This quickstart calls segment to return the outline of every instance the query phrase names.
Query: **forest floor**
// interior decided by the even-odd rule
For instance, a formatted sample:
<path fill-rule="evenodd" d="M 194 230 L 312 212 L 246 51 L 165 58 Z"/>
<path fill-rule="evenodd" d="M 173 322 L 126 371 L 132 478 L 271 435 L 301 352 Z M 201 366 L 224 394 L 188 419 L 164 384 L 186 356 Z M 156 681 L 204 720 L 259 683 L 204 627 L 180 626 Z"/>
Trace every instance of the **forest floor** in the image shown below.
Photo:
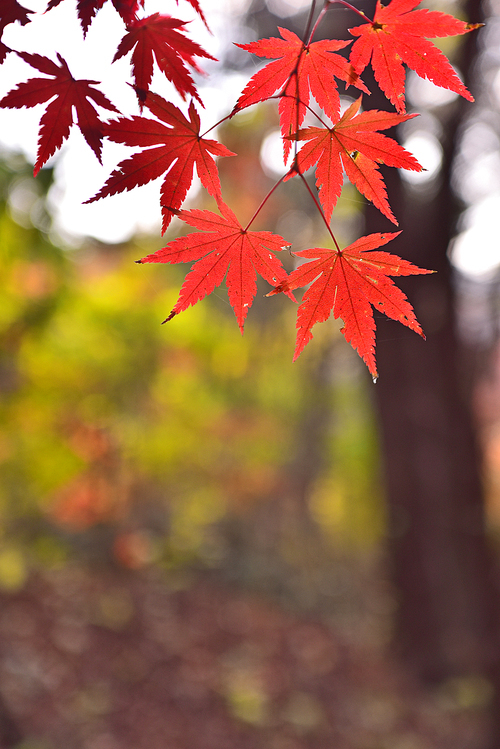
<path fill-rule="evenodd" d="M 0 615 L 0 692 L 4 701 L 3 747 L 14 746 L 24 749 L 474 749 L 484 746 L 488 727 L 486 713 L 488 690 L 478 682 L 456 680 L 429 691 L 422 690 L 388 654 L 382 638 L 370 636 L 369 621 L 356 624 L 294 611 L 254 593 L 238 590 L 206 573 L 186 573 L 168 577 L 157 570 L 131 572 L 117 569 L 97 572 L 74 563 L 64 569 L 35 574 L 20 591 L 2 596 Z M 9 715 L 15 723 L 9 728 Z"/>

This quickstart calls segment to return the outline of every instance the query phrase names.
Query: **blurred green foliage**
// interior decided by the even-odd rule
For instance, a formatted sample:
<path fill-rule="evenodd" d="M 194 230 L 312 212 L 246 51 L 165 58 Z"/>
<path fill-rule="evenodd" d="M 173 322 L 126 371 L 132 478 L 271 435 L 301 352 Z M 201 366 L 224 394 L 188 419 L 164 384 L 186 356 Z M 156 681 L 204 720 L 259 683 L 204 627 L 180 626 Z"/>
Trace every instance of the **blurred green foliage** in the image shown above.
<path fill-rule="evenodd" d="M 184 268 L 134 264 L 135 260 L 158 249 L 160 240 L 141 237 L 126 246 L 105 246 L 89 240 L 75 251 L 52 241 L 45 199 L 51 176 L 49 169 L 34 183 L 27 164 L 11 156 L 0 165 L 0 246 L 1 250 L 0 357 L 0 586 L 21 586 L 26 570 L 33 564 L 61 565 L 75 553 L 84 553 L 133 568 L 154 562 L 170 566 L 198 560 L 211 565 L 225 564 L 224 526 L 229 516 L 250 530 L 254 510 L 268 504 L 271 513 L 290 512 L 290 502 L 301 502 L 321 532 L 340 545 L 372 544 L 383 532 L 383 514 L 377 482 L 376 442 L 364 371 L 331 324 L 320 327 L 307 354 L 291 364 L 296 309 L 286 298 L 265 299 L 266 287 L 260 290 L 242 338 L 223 289 L 163 326 L 159 324 L 174 307 Z M 287 477 L 304 445 L 322 456 L 303 481 L 302 496 L 287 502 Z M 307 423 L 313 393 L 322 395 L 315 407 L 329 415 L 319 432 L 309 433 Z M 327 372 L 318 391 L 317 372 Z"/>

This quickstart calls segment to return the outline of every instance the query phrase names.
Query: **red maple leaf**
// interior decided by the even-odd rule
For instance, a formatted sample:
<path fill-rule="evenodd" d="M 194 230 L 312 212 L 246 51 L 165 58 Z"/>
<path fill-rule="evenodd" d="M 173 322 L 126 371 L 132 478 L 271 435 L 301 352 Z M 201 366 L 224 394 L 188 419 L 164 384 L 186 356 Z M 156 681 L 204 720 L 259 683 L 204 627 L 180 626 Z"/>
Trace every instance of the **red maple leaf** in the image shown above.
<path fill-rule="evenodd" d="M 162 233 L 164 233 L 172 218 L 182 204 L 192 181 L 194 166 L 203 185 L 213 197 L 219 198 L 221 188 L 214 156 L 229 156 L 236 155 L 219 142 L 200 137 L 200 119 L 192 101 L 189 108 L 189 121 L 179 109 L 156 94 L 148 93 L 144 104 L 160 121 L 137 116 L 130 119 L 122 118 L 104 125 L 103 132 L 110 140 L 132 146 L 154 147 L 144 150 L 121 162 L 98 193 L 86 202 L 90 203 L 102 198 L 145 184 L 167 172 L 161 190 L 161 200 L 163 220 Z"/>
<path fill-rule="evenodd" d="M 397 222 L 389 206 L 384 182 L 378 170 L 377 163 L 414 171 L 422 171 L 422 167 L 415 158 L 395 141 L 376 131 L 390 128 L 417 115 L 402 115 L 376 110 L 369 110 L 358 114 L 361 104 L 361 97 L 345 111 L 341 119 L 331 128 L 310 127 L 300 131 L 291 138 L 308 141 L 298 153 L 296 166 L 285 179 L 293 177 L 297 170 L 303 173 L 317 162 L 316 179 L 320 199 L 327 220 L 329 221 L 342 189 L 344 169 L 349 179 L 366 198 L 372 203 L 397 226 Z"/>
<path fill-rule="evenodd" d="M 1 65 L 4 61 L 8 53 L 12 51 L 9 47 L 0 41 L 0 63 Z"/>
<path fill-rule="evenodd" d="M 303 122 L 311 94 L 329 118 L 335 121 L 338 117 L 340 109 L 340 100 L 335 78 L 339 78 L 349 84 L 354 85 L 364 92 L 370 93 L 345 58 L 335 52 L 347 46 L 351 42 L 332 40 L 323 40 L 306 45 L 299 37 L 290 30 L 279 28 L 282 38 L 271 38 L 237 46 L 261 57 L 278 59 L 268 64 L 251 78 L 238 100 L 234 112 L 269 98 L 279 91 L 282 97 L 279 104 L 281 131 L 284 138 L 294 133 Z M 290 141 L 284 141 L 285 159 L 291 146 Z"/>
<path fill-rule="evenodd" d="M 0 36 L 1 36 L 6 26 L 17 21 L 22 25 L 25 25 L 32 20 L 27 15 L 34 12 L 25 8 L 15 0 L 2 0 L 0 7 Z"/>
<path fill-rule="evenodd" d="M 312 338 L 311 328 L 318 322 L 325 322 L 332 313 L 335 319 L 341 318 L 345 322 L 341 332 L 363 359 L 373 377 L 377 377 L 375 357 L 375 324 L 372 307 L 407 326 L 424 337 L 420 326 L 406 297 L 388 276 L 423 274 L 432 273 L 385 251 L 372 251 L 397 237 L 400 232 L 383 234 L 377 233 L 359 239 L 341 251 L 322 248 L 314 248 L 295 253 L 299 257 L 316 258 L 301 265 L 294 271 L 269 294 L 287 292 L 314 282 L 305 293 L 298 309 L 297 324 L 298 330 L 294 358 L 294 362 Z"/>
<path fill-rule="evenodd" d="M 208 31 L 210 29 L 209 28 L 204 14 L 202 10 L 200 5 L 199 0 L 187 0 L 187 1 L 198 14 L 203 22 Z M 177 1 L 177 6 L 178 4 L 178 0 Z"/>
<path fill-rule="evenodd" d="M 65 60 L 57 53 L 60 66 L 48 58 L 37 54 L 18 52 L 19 56 L 29 64 L 52 78 L 33 78 L 11 90 L 0 102 L 0 107 L 7 108 L 33 107 L 38 104 L 49 102 L 45 112 L 40 121 L 40 125 L 37 158 L 34 168 L 34 176 L 68 137 L 70 128 L 73 123 L 73 106 L 76 110 L 77 124 L 85 139 L 101 163 L 102 139 L 103 124 L 99 119 L 91 100 L 101 107 L 114 112 L 119 112 L 102 92 L 92 86 L 99 82 L 85 79 L 75 80 L 72 76 Z"/>
<path fill-rule="evenodd" d="M 25 25 L 32 20 L 27 15 L 33 13 L 33 11 L 26 9 L 15 0 L 2 0 L 0 7 L 0 39 L 6 26 L 17 21 L 22 25 Z M 8 46 L 1 42 L 0 43 L 0 65 L 4 61 L 6 56 L 11 50 Z"/>
<path fill-rule="evenodd" d="M 113 59 L 113 63 L 132 50 L 132 65 L 136 91 L 140 103 L 144 102 L 152 77 L 154 59 L 162 72 L 173 84 L 184 100 L 187 94 L 201 101 L 190 73 L 185 62 L 197 71 L 202 72 L 194 60 L 195 56 L 215 60 L 211 55 L 204 51 L 200 45 L 190 39 L 179 30 L 187 23 L 169 16 L 156 13 L 143 19 L 133 21 L 128 27 L 128 31 L 122 39 Z"/>
<path fill-rule="evenodd" d="M 77 7 L 77 14 L 82 26 L 84 36 L 85 36 L 95 15 L 104 5 L 107 0 L 78 0 Z M 144 0 L 112 0 L 113 5 L 126 25 L 130 24 L 136 16 L 137 11 L 140 5 L 144 8 Z M 62 0 L 51 0 L 48 4 L 46 12 L 61 4 Z"/>
<path fill-rule="evenodd" d="M 287 275 L 281 263 L 273 253 L 287 248 L 291 244 L 280 236 L 266 231 L 248 231 L 241 226 L 233 212 L 221 200 L 218 203 L 222 216 L 206 210 L 181 211 L 178 215 L 185 222 L 202 231 L 177 238 L 164 248 L 142 259 L 139 263 L 174 263 L 196 261 L 186 277 L 175 305 L 164 323 L 211 293 L 226 278 L 229 300 L 232 306 L 242 333 L 245 319 L 257 291 L 256 278 L 257 273 L 274 286 L 284 281 Z M 285 291 L 293 300 L 293 293 Z"/>
<path fill-rule="evenodd" d="M 378 0 L 373 21 L 350 29 L 350 33 L 360 38 L 355 41 L 351 50 L 350 61 L 356 74 L 361 74 L 370 61 L 377 81 L 388 98 L 400 113 L 405 111 L 405 76 L 404 63 L 422 77 L 430 80 L 438 86 L 454 91 L 470 101 L 474 100 L 469 91 L 457 76 L 449 62 L 440 50 L 426 39 L 464 34 L 483 24 L 468 24 L 444 13 L 425 9 L 413 10 L 421 0 L 392 0 L 386 7 Z"/>

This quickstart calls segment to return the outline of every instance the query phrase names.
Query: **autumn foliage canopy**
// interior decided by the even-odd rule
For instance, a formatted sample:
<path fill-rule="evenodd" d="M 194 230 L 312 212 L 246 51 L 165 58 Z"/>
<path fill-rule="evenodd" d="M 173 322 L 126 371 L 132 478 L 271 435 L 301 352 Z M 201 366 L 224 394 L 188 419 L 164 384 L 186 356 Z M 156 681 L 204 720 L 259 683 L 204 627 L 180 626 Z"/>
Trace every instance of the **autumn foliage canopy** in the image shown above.
<path fill-rule="evenodd" d="M 374 308 L 423 335 L 409 302 L 390 278 L 394 276 L 431 273 L 381 249 L 400 232 L 368 235 L 341 249 L 330 227 L 331 220 L 345 177 L 395 226 L 398 222 L 392 211 L 379 164 L 414 171 L 423 170 L 416 158 L 383 132 L 417 115 L 405 113 L 405 64 L 420 76 L 473 102 L 473 98 L 441 51 L 428 39 L 464 34 L 478 27 L 440 12 L 417 8 L 418 0 L 392 0 L 385 6 L 378 1 L 373 19 L 344 0 L 327 0 L 317 14 L 313 0 L 302 39 L 287 28 L 279 28 L 279 35 L 238 46 L 266 62 L 250 79 L 226 120 L 244 109 L 270 99 L 277 101 L 285 162 L 291 153 L 293 159 L 278 182 L 257 204 L 253 216 L 243 225 L 223 199 L 216 158 L 235 156 L 226 146 L 207 136 L 216 126 L 201 134 L 199 109 L 204 104 L 193 77 L 201 59 L 215 59 L 189 36 L 189 26 L 180 19 L 157 13 L 147 16 L 143 0 L 111 0 L 125 27 L 113 61 L 129 54 L 139 115 L 126 118 L 102 92 L 97 81 L 73 78 L 67 62 L 57 53 L 57 60 L 7 47 L 1 40 L 4 29 L 10 23 L 28 24 L 34 14 L 15 0 L 2 0 L 0 11 L 0 63 L 15 53 L 38 72 L 36 76 L 19 84 L 0 101 L 1 108 L 46 106 L 40 122 L 35 175 L 68 137 L 71 126 L 76 125 L 100 162 L 104 139 L 142 149 L 119 164 L 96 195 L 86 202 L 103 199 L 163 177 L 160 195 L 163 233 L 175 215 L 197 231 L 178 238 L 139 263 L 192 263 L 177 300 L 165 322 L 207 296 L 225 279 L 230 300 L 241 331 L 256 293 L 256 273 L 272 286 L 268 296 L 284 292 L 294 302 L 294 290 L 307 286 L 297 313 L 296 359 L 312 337 L 312 326 L 332 316 L 343 321 L 342 332 L 376 378 Z M 293 247 L 290 240 L 267 231 L 251 231 L 251 224 L 281 183 L 291 179 L 301 180 L 324 222 L 331 239 L 331 247 L 317 247 L 294 253 L 300 260 L 289 276 L 276 253 Z M 336 3 L 349 8 L 360 16 L 360 24 L 349 30 L 352 41 L 329 39 L 314 42 L 315 34 L 329 8 Z M 203 186 L 216 201 L 219 212 L 182 209 L 195 170 Z M 187 104 L 185 113 L 150 88 L 155 64 Z M 395 112 L 369 109 L 369 90 L 361 78 L 368 65 Z M 77 11 L 84 36 L 106 0 L 78 0 Z M 356 92 L 354 102 L 342 113 L 337 81 Z M 307 183 L 304 173 L 315 166 L 316 192 Z M 198 0 L 188 0 L 205 24 L 206 20 Z M 46 13 L 65 0 L 50 0 Z M 303 127 L 308 113 L 315 125 Z"/>

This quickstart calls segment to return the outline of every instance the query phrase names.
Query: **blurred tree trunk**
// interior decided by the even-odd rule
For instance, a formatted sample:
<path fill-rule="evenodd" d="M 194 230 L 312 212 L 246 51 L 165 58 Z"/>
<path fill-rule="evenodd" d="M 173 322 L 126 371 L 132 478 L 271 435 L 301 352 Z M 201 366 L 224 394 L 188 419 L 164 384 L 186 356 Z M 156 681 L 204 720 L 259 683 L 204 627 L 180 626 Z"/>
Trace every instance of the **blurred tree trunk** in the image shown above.
<path fill-rule="evenodd" d="M 405 655 L 424 678 L 441 679 L 453 673 L 483 671 L 497 654 L 492 568 L 485 539 L 480 455 L 476 443 L 468 389 L 464 381 L 465 353 L 456 337 L 453 291 L 446 253 L 448 242 L 449 198 L 443 188 L 430 203 L 406 199 L 405 210 L 398 212 L 404 231 L 394 251 L 420 266 L 436 269 L 439 275 L 400 284 L 411 300 L 427 335 L 427 342 L 398 331 L 388 324 L 380 326 L 377 353 L 380 378 L 374 391 L 380 416 L 391 527 L 390 547 L 396 584 L 399 592 L 399 641 Z M 375 231 L 375 222 L 368 220 L 367 232 Z"/>
<path fill-rule="evenodd" d="M 23 737 L 19 728 L 2 698 L 0 700 L 0 745 L 1 749 L 11 749 L 11 748 L 19 745 Z"/>
<path fill-rule="evenodd" d="M 398 600 L 397 639 L 398 648 L 420 677 L 428 681 L 442 680 L 457 674 L 482 674 L 498 681 L 499 651 L 496 584 L 484 530 L 481 464 L 471 409 L 467 354 L 457 337 L 453 281 L 446 250 L 455 231 L 458 208 L 450 188 L 450 173 L 461 115 L 468 104 L 455 101 L 444 125 L 444 164 L 435 185 L 428 183 L 421 189 L 403 185 L 394 169 L 386 172 L 390 202 L 404 232 L 389 249 L 420 266 L 438 271 L 436 275 L 405 279 L 399 284 L 409 298 L 428 338 L 426 342 L 393 323 L 378 321 L 377 358 L 380 378 L 374 390 L 380 420 L 390 521 L 389 547 Z M 387 230 L 387 223 L 373 207 L 366 208 L 366 233 Z M 475 53 L 473 33 L 464 42 L 461 69 L 467 79 Z M 481 21 L 480 0 L 472 0 L 465 10 L 470 21 Z M 382 97 L 373 94 L 369 106 L 388 109 Z"/>

